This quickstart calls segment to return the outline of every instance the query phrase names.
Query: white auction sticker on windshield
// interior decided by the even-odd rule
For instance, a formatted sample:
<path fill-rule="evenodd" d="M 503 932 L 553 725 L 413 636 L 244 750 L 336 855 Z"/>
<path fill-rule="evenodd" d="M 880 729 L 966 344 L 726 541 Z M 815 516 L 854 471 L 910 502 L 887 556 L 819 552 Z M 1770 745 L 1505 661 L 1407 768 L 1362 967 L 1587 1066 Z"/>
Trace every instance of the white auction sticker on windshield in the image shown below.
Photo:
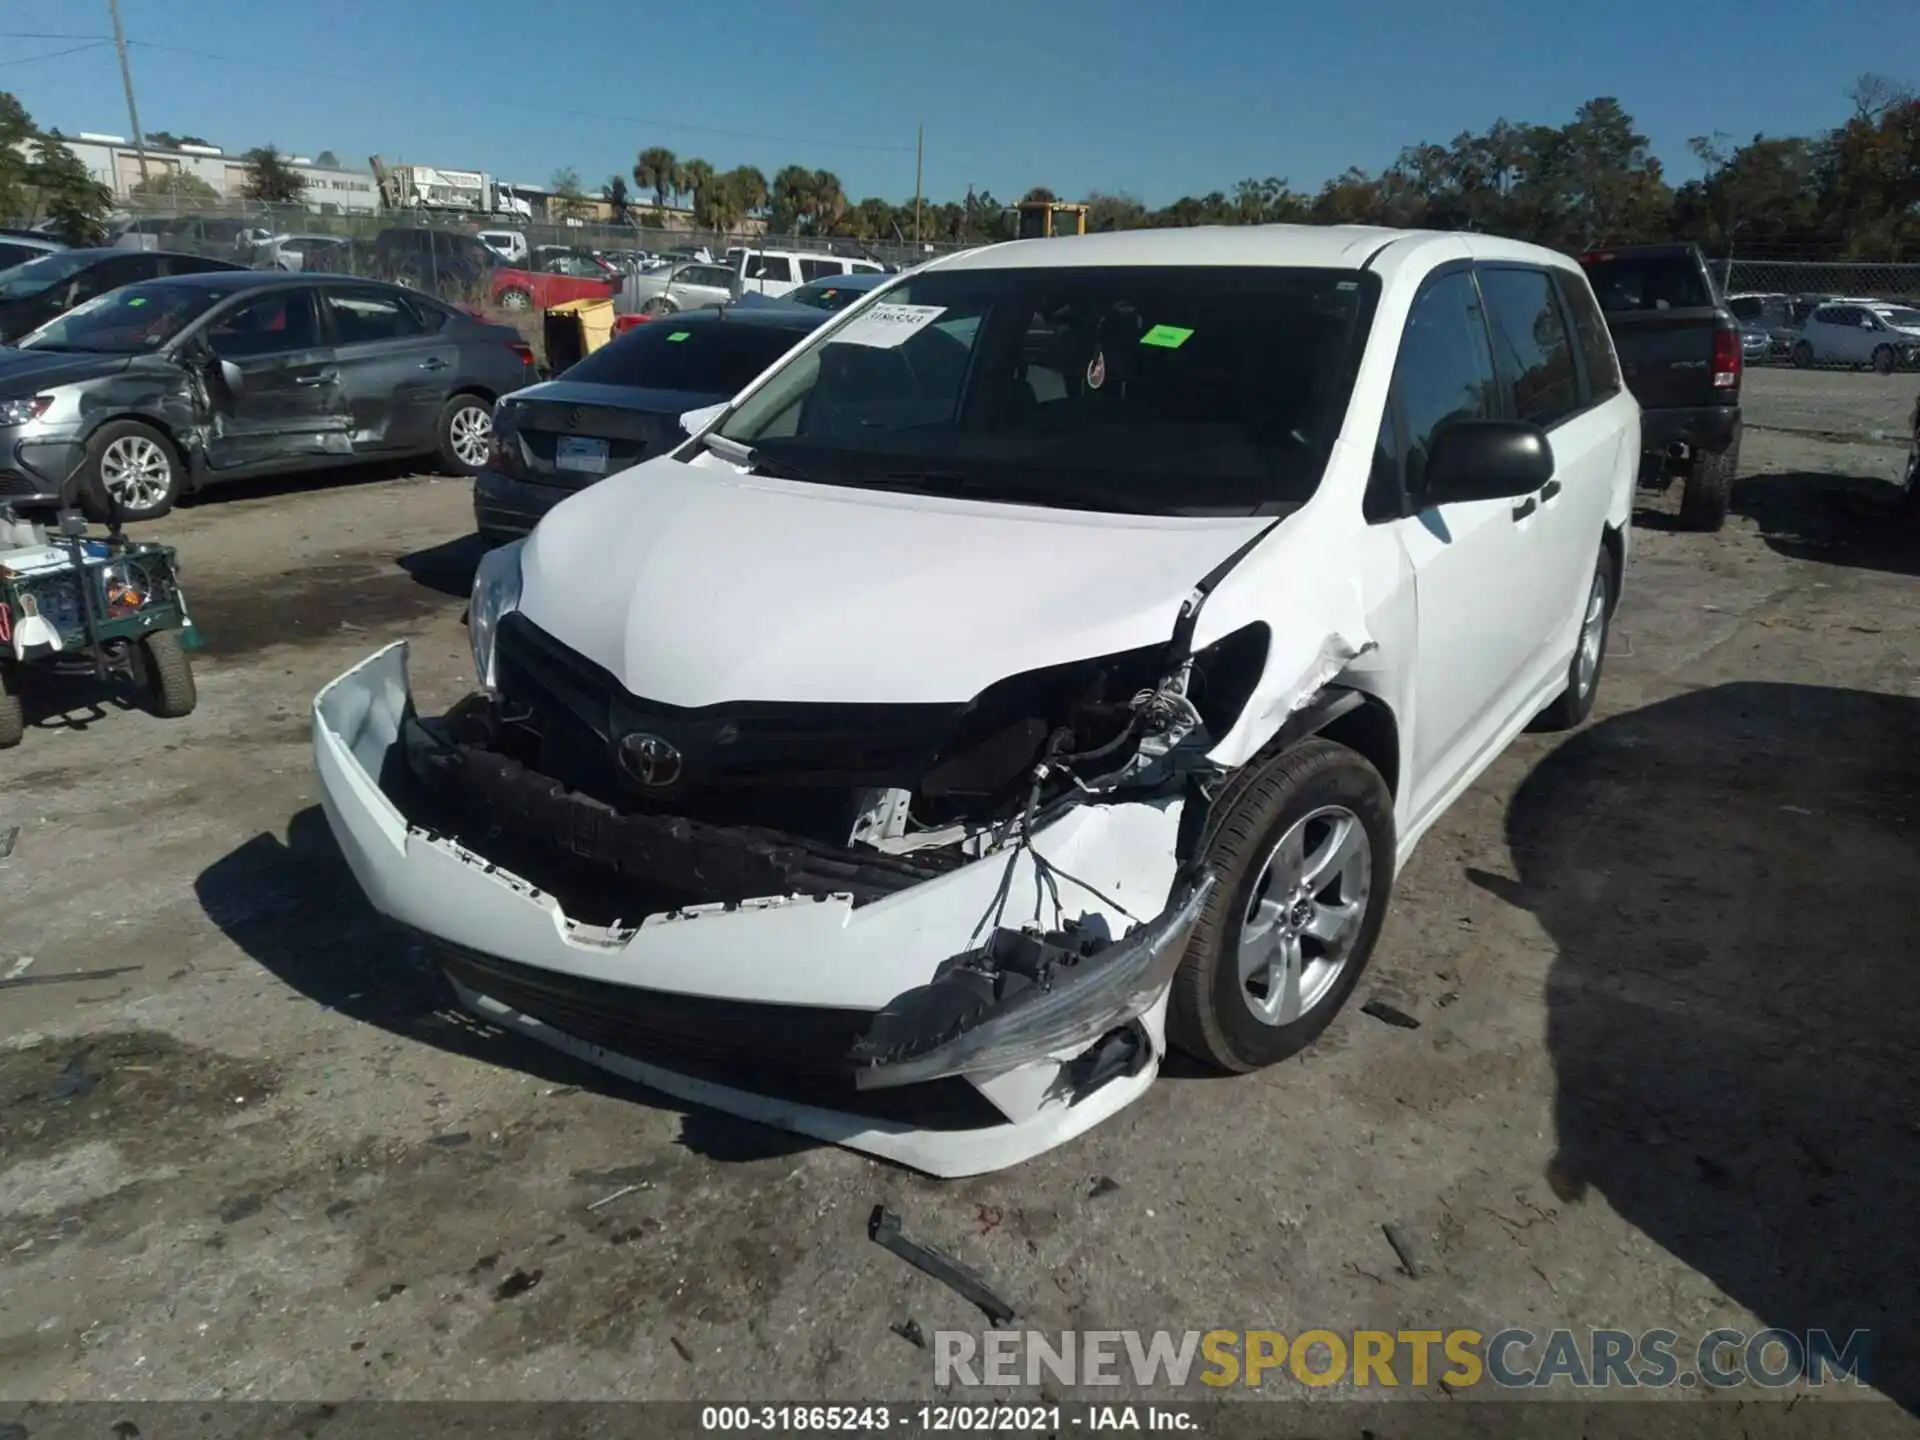
<path fill-rule="evenodd" d="M 945 313 L 946 307 L 895 303 L 874 305 L 832 337 L 833 342 L 855 344 L 877 348 L 893 348 L 900 345 Z"/>

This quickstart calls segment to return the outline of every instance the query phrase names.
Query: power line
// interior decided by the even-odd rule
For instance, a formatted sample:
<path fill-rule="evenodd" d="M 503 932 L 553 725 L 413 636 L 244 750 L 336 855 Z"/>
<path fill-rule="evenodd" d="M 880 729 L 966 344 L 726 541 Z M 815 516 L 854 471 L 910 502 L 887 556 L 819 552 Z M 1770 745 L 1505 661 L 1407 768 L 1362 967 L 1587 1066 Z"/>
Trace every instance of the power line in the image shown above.
<path fill-rule="evenodd" d="M 888 153 L 904 153 L 914 150 L 914 146 L 826 140 L 712 126 L 568 107 L 550 107 L 557 113 L 660 130 L 674 130 L 797 145 Z M 319 78 L 354 83 L 364 82 L 368 77 L 315 70 L 142 40 L 128 39 L 129 46 L 256 68 L 277 70 Z"/>
<path fill-rule="evenodd" d="M 107 40 L 97 40 L 88 43 L 61 50 L 36 55 L 17 58 L 0 62 L 0 66 L 9 66 L 59 58 L 97 49 L 111 43 Z"/>
<path fill-rule="evenodd" d="M 109 41 L 112 37 L 108 35 L 40 32 L 0 32 L 0 39 L 67 40 Z"/>

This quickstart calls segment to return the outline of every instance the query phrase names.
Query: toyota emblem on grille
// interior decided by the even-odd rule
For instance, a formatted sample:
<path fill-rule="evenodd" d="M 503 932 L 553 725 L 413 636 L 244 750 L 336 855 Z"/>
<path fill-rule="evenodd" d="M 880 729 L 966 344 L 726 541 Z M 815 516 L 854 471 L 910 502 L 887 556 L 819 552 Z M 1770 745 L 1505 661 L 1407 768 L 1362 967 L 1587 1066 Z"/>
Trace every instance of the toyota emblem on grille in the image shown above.
<path fill-rule="evenodd" d="M 667 740 L 656 735 L 638 732 L 625 736 L 619 743 L 617 753 L 621 768 L 644 788 L 657 789 L 670 787 L 680 779 L 683 762 L 681 752 Z"/>

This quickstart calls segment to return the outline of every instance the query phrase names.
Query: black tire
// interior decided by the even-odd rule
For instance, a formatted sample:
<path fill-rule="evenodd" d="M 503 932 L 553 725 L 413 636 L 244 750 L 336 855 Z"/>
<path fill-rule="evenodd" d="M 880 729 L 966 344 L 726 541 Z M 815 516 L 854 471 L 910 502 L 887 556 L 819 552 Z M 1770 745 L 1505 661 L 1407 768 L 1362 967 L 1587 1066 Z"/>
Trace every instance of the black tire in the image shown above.
<path fill-rule="evenodd" d="M 1890 346 L 1880 346 L 1875 349 L 1872 355 L 1872 367 L 1876 373 L 1883 375 L 1891 374 L 1895 368 L 1895 354 Z"/>
<path fill-rule="evenodd" d="M 1739 445 L 1737 440 L 1722 452 L 1697 451 L 1692 471 L 1686 479 L 1679 512 L 1680 526 L 1686 530 L 1709 533 L 1722 530 L 1728 513 L 1731 490 L 1738 469 Z"/>
<path fill-rule="evenodd" d="M 20 744 L 25 735 L 25 717 L 20 685 L 21 680 L 16 663 L 0 659 L 0 749 L 10 749 Z"/>
<path fill-rule="evenodd" d="M 160 718 L 182 718 L 192 713 L 197 706 L 197 689 L 189 659 L 177 630 L 162 630 L 145 635 L 138 643 L 138 673 L 149 712 Z"/>
<path fill-rule="evenodd" d="M 677 312 L 678 307 L 673 301 L 664 296 L 654 296 L 645 301 L 640 308 L 638 314 L 656 318 Z"/>
<path fill-rule="evenodd" d="M 116 420 L 101 427 L 89 440 L 80 471 L 80 502 L 85 513 L 98 524 L 110 521 L 113 508 L 102 466 L 110 466 L 124 475 L 132 468 L 153 479 L 136 483 L 149 492 L 145 503 L 132 503 L 124 497 L 118 507 L 119 518 L 128 522 L 156 519 L 170 512 L 183 491 L 185 474 L 180 454 L 168 438 L 156 428 L 134 420 Z"/>
<path fill-rule="evenodd" d="M 492 403 L 470 392 L 451 396 L 442 408 L 436 425 L 436 455 L 441 470 L 447 474 L 470 477 L 479 473 L 486 463 L 486 455 L 474 447 L 474 429 L 465 427 L 479 426 L 478 432 L 490 442 L 492 430 Z"/>
<path fill-rule="evenodd" d="M 1220 881 L 1201 916 L 1170 991 L 1168 1037 L 1191 1055 L 1226 1072 L 1243 1072 L 1276 1063 L 1298 1053 L 1320 1035 L 1350 995 L 1368 961 L 1389 904 L 1396 844 L 1392 800 L 1382 777 L 1362 755 L 1334 742 L 1314 737 L 1258 765 L 1257 771 L 1223 795 L 1221 807 L 1209 824 L 1203 852 Z M 1344 966 L 1328 990 L 1291 1023 L 1267 1024 L 1254 1015 L 1236 961 L 1243 925 L 1270 852 L 1290 828 L 1324 806 L 1340 805 L 1360 821 L 1367 843 L 1372 878 L 1366 906 Z"/>
<path fill-rule="evenodd" d="M 1612 614 L 1617 599 L 1611 554 L 1602 545 L 1583 611 L 1580 639 L 1569 665 L 1566 687 L 1557 698 L 1536 717 L 1529 728 L 1535 731 L 1550 732 L 1574 729 L 1588 718 L 1596 699 L 1605 662 Z M 1598 625 L 1598 652 L 1590 675 L 1582 677 L 1582 657 L 1591 622 Z M 1597 590 L 1599 606 L 1598 620 L 1591 620 Z"/>
<path fill-rule="evenodd" d="M 1809 342 L 1802 340 L 1794 344 L 1791 353 L 1792 362 L 1796 368 L 1809 368 L 1814 364 L 1812 348 Z"/>
<path fill-rule="evenodd" d="M 533 307 L 533 299 L 531 293 L 518 287 L 510 287 L 500 292 L 498 302 L 503 309 L 518 312 L 530 311 Z"/>

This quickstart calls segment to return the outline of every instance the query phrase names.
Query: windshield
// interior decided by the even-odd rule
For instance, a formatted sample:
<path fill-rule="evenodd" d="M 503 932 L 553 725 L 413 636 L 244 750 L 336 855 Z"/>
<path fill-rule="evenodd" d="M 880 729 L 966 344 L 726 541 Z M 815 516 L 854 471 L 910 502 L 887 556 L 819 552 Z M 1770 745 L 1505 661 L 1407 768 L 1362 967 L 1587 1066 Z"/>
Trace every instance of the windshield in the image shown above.
<path fill-rule="evenodd" d="M 128 354 L 147 352 L 159 347 L 224 298 L 225 294 L 212 288 L 162 283 L 130 285 L 85 302 L 19 340 L 18 348 Z"/>
<path fill-rule="evenodd" d="M 757 466 L 802 480 L 1096 510 L 1185 515 L 1263 513 L 1306 501 L 1314 491 L 1346 407 L 1364 300 L 1378 282 L 1362 272 L 1264 267 L 1035 268 L 932 271 L 908 278 L 795 358 L 731 416 L 719 434 L 753 449 Z"/>
<path fill-rule="evenodd" d="M 23 298 L 40 293 L 96 263 L 98 257 L 76 252 L 58 252 L 14 266 L 0 273 L 0 300 Z"/>
<path fill-rule="evenodd" d="M 1920 328 L 1920 309 L 1901 307 L 1888 307 L 1879 311 L 1880 316 L 1891 325 L 1902 328 Z"/>
<path fill-rule="evenodd" d="M 641 325 L 594 352 L 563 373 L 566 380 L 645 389 L 661 389 L 731 397 L 803 338 L 804 332 L 789 327 L 715 321 L 687 324 L 667 318 Z"/>

